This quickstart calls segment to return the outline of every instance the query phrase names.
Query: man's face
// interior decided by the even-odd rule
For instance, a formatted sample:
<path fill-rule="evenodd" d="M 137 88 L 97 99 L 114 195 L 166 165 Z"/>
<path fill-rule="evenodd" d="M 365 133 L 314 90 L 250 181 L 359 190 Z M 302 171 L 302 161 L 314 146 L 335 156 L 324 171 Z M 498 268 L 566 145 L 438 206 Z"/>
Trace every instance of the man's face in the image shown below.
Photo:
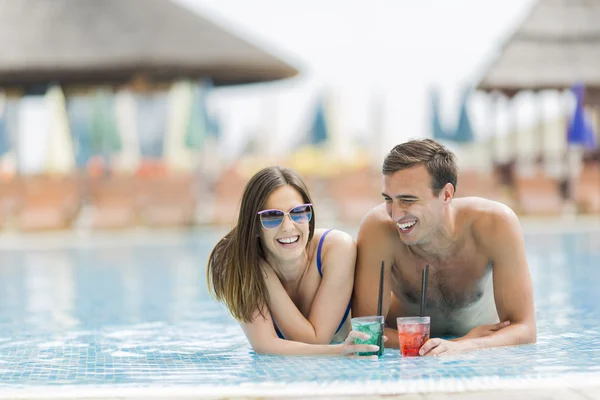
<path fill-rule="evenodd" d="M 425 166 L 420 165 L 407 169 L 398 171 L 391 175 L 383 175 L 383 195 L 386 202 L 386 207 L 388 214 L 396 224 L 401 240 L 408 245 L 422 244 L 427 241 L 430 234 L 434 232 L 441 218 L 444 205 L 444 190 L 436 197 L 433 193 L 431 186 L 431 178 Z"/>

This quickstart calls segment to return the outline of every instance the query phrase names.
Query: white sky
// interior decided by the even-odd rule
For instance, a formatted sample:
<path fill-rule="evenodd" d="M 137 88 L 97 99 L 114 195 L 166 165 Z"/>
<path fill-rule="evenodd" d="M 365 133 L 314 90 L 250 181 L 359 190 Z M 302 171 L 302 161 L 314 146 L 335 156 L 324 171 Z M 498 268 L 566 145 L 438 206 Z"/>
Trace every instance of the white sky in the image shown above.
<path fill-rule="evenodd" d="M 302 71 L 300 77 L 285 83 L 219 89 L 211 101 L 222 120 L 225 137 L 224 150 L 233 156 L 239 151 L 247 135 L 267 131 L 278 138 L 270 143 L 268 151 L 275 152 L 285 148 L 298 135 L 304 135 L 310 122 L 313 102 L 322 89 L 328 88 L 336 101 L 336 119 L 341 134 L 364 138 L 374 127 L 371 100 L 376 98 L 385 105 L 380 122 L 383 138 L 377 142 L 384 153 L 393 145 L 412 137 L 429 135 L 427 89 L 433 83 L 442 89 L 442 104 L 445 121 L 452 126 L 455 122 L 461 85 L 476 84 L 484 70 L 499 50 L 503 39 L 510 35 L 531 6 L 534 0 L 177 0 L 189 7 L 200 11 L 250 40 L 290 61 Z M 477 121 L 483 105 L 475 99 L 472 109 L 477 128 L 481 126 Z M 481 127 L 476 133 L 483 136 L 487 132 Z"/>

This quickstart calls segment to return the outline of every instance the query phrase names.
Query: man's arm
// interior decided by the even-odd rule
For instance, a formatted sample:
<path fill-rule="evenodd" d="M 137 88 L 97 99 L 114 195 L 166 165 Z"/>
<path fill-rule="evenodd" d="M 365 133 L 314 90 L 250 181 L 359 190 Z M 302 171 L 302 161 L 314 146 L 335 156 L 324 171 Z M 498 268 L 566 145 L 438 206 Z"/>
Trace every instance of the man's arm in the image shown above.
<path fill-rule="evenodd" d="M 532 282 L 528 265 L 521 227 L 517 217 L 508 207 L 501 206 L 501 210 L 493 215 L 490 220 L 491 224 L 484 223 L 482 228 L 487 230 L 479 230 L 481 242 L 491 255 L 493 262 L 493 282 L 495 302 L 499 317 L 501 322 L 510 322 L 507 326 L 485 337 L 473 337 L 464 339 L 464 343 L 470 348 L 480 348 L 535 343 L 537 338 Z M 493 233 L 486 236 L 486 231 Z"/>
<path fill-rule="evenodd" d="M 357 241 L 357 262 L 355 274 L 352 308 L 352 317 L 372 316 L 377 314 L 380 272 L 382 260 L 385 264 L 382 313 L 385 318 L 389 310 L 391 294 L 391 268 L 394 261 L 393 252 L 393 243 L 390 239 L 389 222 L 389 217 L 382 206 L 378 206 L 369 212 L 362 221 L 359 229 Z M 386 347 L 398 347 L 397 332 L 387 327 L 384 334 L 387 338 Z"/>
<path fill-rule="evenodd" d="M 474 227 L 479 234 L 479 243 L 493 261 L 493 282 L 495 302 L 501 323 L 484 327 L 476 327 L 464 337 L 449 342 L 441 339 L 433 339 L 427 342 L 422 348 L 423 354 L 434 355 L 449 351 L 535 343 L 537 337 L 532 284 L 526 257 L 525 248 L 521 229 L 517 216 L 507 207 L 503 207 Z"/>

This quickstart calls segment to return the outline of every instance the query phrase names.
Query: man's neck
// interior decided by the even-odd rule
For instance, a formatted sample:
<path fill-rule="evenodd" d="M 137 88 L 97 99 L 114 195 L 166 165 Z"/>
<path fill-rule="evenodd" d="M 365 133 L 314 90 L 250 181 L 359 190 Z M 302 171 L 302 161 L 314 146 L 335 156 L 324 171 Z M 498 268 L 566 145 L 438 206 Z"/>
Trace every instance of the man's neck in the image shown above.
<path fill-rule="evenodd" d="M 433 232 L 428 237 L 425 242 L 410 246 L 411 251 L 425 260 L 433 263 L 437 263 L 442 260 L 453 254 L 455 250 L 457 241 L 455 229 L 455 223 L 454 210 L 451 205 L 443 215 L 440 222 Z"/>

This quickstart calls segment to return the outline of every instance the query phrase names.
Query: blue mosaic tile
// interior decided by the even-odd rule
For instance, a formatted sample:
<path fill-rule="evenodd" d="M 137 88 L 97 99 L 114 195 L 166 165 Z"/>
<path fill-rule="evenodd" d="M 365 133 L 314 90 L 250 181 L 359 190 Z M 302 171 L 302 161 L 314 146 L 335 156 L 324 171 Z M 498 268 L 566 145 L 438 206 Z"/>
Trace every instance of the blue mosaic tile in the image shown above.
<path fill-rule="evenodd" d="M 396 349 L 386 349 L 384 359 L 375 360 L 329 357 L 285 357 L 257 355 L 252 352 L 240 328 L 221 305 L 215 303 L 207 294 L 204 266 L 207 255 L 216 237 L 191 236 L 178 245 L 166 249 L 156 245 L 107 248 L 90 246 L 79 248 L 73 246 L 51 250 L 4 250 L 0 252 L 0 389 L 43 389 L 47 387 L 115 388 L 192 387 L 241 393 L 276 388 L 280 393 L 294 387 L 321 394 L 327 388 L 364 388 L 369 393 L 399 393 L 475 387 L 503 387 L 534 382 L 573 384 L 600 377 L 600 307 L 596 290 L 600 279 L 600 233 L 527 236 L 526 241 L 534 284 L 539 336 L 536 345 L 490 349 L 455 356 L 432 358 L 402 358 Z"/>

